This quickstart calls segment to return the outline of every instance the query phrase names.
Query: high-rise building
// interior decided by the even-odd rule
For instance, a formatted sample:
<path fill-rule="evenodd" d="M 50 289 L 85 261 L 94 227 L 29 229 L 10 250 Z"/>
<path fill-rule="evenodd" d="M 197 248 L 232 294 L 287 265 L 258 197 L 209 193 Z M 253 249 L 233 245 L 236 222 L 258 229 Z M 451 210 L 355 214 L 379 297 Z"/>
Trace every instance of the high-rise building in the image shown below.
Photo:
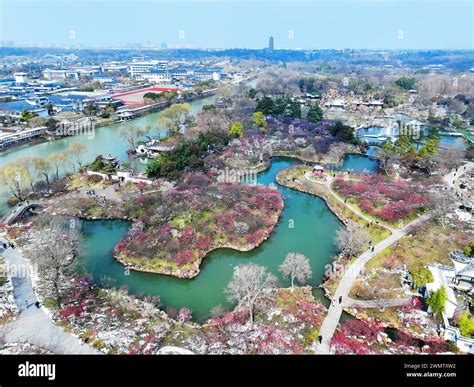
<path fill-rule="evenodd" d="M 274 47 L 274 38 L 272 36 L 269 38 L 269 42 L 268 51 L 270 54 L 273 53 Z"/>

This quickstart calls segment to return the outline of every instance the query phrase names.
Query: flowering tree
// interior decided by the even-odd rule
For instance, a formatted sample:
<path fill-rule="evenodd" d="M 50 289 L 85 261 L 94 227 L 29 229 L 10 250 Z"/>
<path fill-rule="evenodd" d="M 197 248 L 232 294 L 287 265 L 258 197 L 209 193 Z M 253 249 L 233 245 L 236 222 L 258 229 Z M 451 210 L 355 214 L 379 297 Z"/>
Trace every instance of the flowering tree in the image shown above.
<path fill-rule="evenodd" d="M 284 261 L 279 267 L 280 271 L 285 278 L 291 278 L 291 285 L 292 291 L 294 286 L 294 280 L 296 279 L 303 284 L 311 277 L 312 273 L 311 267 L 308 259 L 303 254 L 293 253 L 289 253 L 286 257 Z"/>
<path fill-rule="evenodd" d="M 338 248 L 346 257 L 350 257 L 358 254 L 362 252 L 367 244 L 369 239 L 369 235 L 365 228 L 354 226 L 349 226 L 346 228 L 342 228 L 338 230 L 335 237 L 335 241 Z"/>
<path fill-rule="evenodd" d="M 239 265 L 234 268 L 233 276 L 225 291 L 229 302 L 236 302 L 243 306 L 248 310 L 250 317 L 250 322 L 253 323 L 254 319 L 254 311 L 256 306 L 267 297 L 276 284 L 277 280 L 275 276 L 267 272 L 265 267 L 253 264 L 248 264 L 244 265 Z"/>

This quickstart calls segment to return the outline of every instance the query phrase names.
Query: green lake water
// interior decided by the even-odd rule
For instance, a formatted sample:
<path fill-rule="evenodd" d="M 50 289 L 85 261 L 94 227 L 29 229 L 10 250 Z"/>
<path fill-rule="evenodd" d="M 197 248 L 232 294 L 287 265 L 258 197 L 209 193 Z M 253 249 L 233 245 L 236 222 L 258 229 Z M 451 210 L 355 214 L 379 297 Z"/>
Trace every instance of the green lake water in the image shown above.
<path fill-rule="evenodd" d="M 333 239 L 336 232 L 341 226 L 340 222 L 320 198 L 280 186 L 276 186 L 284 197 L 285 207 L 278 224 L 269 238 L 257 248 L 250 252 L 239 252 L 229 249 L 219 249 L 209 254 L 203 261 L 200 274 L 194 279 L 180 279 L 168 276 L 133 271 L 126 273 L 123 265 L 114 261 L 112 253 L 115 245 L 126 233 L 129 226 L 128 222 L 118 221 L 90 221 L 82 223 L 86 242 L 85 266 L 88 272 L 92 273 L 96 281 L 104 285 L 127 286 L 132 294 L 160 295 L 165 307 L 170 306 L 177 308 L 187 307 L 193 310 L 194 317 L 199 320 L 206 318 L 215 305 L 231 306 L 226 302 L 224 290 L 232 275 L 233 269 L 236 265 L 250 262 L 265 266 L 273 273 L 277 275 L 282 285 L 286 286 L 290 282 L 282 280 L 277 268 L 283 261 L 288 252 L 300 252 L 309 258 L 313 273 L 310 284 L 315 286 L 321 282 L 326 266 L 337 252 Z M 275 182 L 275 177 L 278 172 L 295 164 L 296 160 L 285 158 L 274 158 L 270 169 L 258 175 L 258 183 L 267 185 Z M 346 168 L 356 171 L 368 170 L 373 171 L 378 167 L 375 162 L 364 156 L 350 155 L 345 164 Z"/>
<path fill-rule="evenodd" d="M 130 293 L 136 294 L 159 295 L 165 307 L 170 306 L 177 308 L 187 307 L 193 310 L 194 317 L 199 320 L 206 318 L 213 307 L 219 305 L 230 307 L 225 298 L 224 289 L 231 278 L 234 267 L 239 264 L 251 262 L 266 266 L 268 270 L 277 275 L 283 286 L 288 285 L 288 281 L 284 281 L 278 273 L 278 267 L 283 261 L 288 252 L 297 252 L 305 255 L 310 259 L 313 275 L 310 285 L 320 284 L 325 271 L 325 267 L 337 252 L 333 241 L 336 231 L 341 227 L 341 223 L 320 198 L 280 186 L 276 186 L 284 197 L 285 207 L 278 223 L 269 239 L 251 252 L 239 252 L 228 249 L 219 249 L 209 254 L 203 261 L 200 274 L 195 279 L 185 280 L 157 274 L 134 272 L 125 273 L 124 266 L 113 260 L 113 249 L 117 242 L 126 235 L 130 223 L 123 221 L 87 221 L 82 223 L 85 245 L 84 268 L 93 275 L 95 281 L 105 286 L 128 286 Z M 54 141 L 34 144 L 28 144 L 0 153 L 0 165 L 19 157 L 38 155 L 46 158 L 51 153 L 67 149 L 71 142 L 79 141 L 87 146 L 87 152 L 84 157 L 84 163 L 89 163 L 99 154 L 111 154 L 119 157 L 122 162 L 129 160 L 126 151 L 130 147 L 119 136 L 120 128 L 130 123 L 118 123 L 96 129 L 94 139 L 83 136 L 69 137 Z M 283 158 L 273 158 L 271 167 L 258 175 L 258 183 L 267 185 L 274 183 L 276 174 L 281 170 L 297 163 L 295 159 Z M 348 155 L 341 169 L 357 172 L 377 170 L 377 163 L 372 159 L 359 155 Z M 149 126 L 153 129 L 157 127 L 158 112 L 132 120 L 133 124 L 144 128 Z M 190 103 L 195 115 L 205 104 L 213 104 L 215 97 L 210 97 Z M 8 196 L 0 186 L 0 215 L 4 215 L 8 210 L 6 203 Z M 317 298 L 322 298 L 322 292 L 316 292 Z M 69 171 L 69 167 L 65 167 L 61 172 Z"/>

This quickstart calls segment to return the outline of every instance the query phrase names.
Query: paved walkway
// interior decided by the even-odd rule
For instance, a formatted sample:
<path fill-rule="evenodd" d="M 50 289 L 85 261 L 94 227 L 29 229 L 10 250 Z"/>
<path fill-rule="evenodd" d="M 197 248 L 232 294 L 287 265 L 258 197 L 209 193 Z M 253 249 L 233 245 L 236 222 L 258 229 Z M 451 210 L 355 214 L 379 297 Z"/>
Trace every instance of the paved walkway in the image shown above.
<path fill-rule="evenodd" d="M 466 197 L 466 190 L 457 189 L 454 182 L 468 172 L 474 169 L 474 162 L 469 162 L 460 167 L 459 167 L 457 171 L 453 171 L 447 175 L 443 177 L 444 182 L 455 192 L 459 194 L 460 199 L 463 204 L 466 205 L 474 206 L 473 201 Z"/>
<path fill-rule="evenodd" d="M 356 279 L 362 269 L 369 260 L 405 236 L 410 232 L 411 227 L 426 221 L 432 217 L 430 212 L 419 217 L 402 228 L 393 231 L 392 235 L 375 245 L 373 253 L 370 249 L 358 256 L 354 262 L 346 270 L 340 282 L 335 294 L 336 303 L 331 303 L 326 317 L 320 329 L 320 334 L 322 337 L 322 342 L 317 344 L 315 350 L 318 353 L 329 353 L 329 343 L 339 322 L 343 307 L 350 301 L 348 295 L 353 285 L 354 280 Z M 342 303 L 337 302 L 342 296 Z"/>
<path fill-rule="evenodd" d="M 45 312 L 43 308 L 37 308 L 34 304 L 36 300 L 36 296 L 32 287 L 30 267 L 26 261 L 18 248 L 13 249 L 11 248 L 4 250 L 0 246 L 0 251 L 10 268 L 16 268 L 12 274 L 12 279 L 15 301 L 19 308 L 20 312 L 18 319 L 1 327 L 7 343 L 20 342 L 26 342 L 34 344 L 50 350 L 55 353 L 66 354 L 100 354 L 101 352 L 86 344 L 76 337 L 67 333 L 53 323 Z M 0 236 L 0 244 L 7 241 Z"/>
<path fill-rule="evenodd" d="M 412 227 L 424 222 L 428 220 L 432 217 L 432 213 L 426 213 L 399 229 L 392 229 L 392 235 L 375 245 L 373 253 L 370 249 L 358 256 L 352 264 L 345 271 L 334 296 L 335 302 L 330 304 L 327 315 L 320 328 L 321 343 L 317 342 L 314 348 L 316 353 L 326 354 L 330 352 L 329 344 L 337 327 L 344 306 L 350 306 L 351 300 L 348 296 L 355 280 L 364 266 L 370 259 L 390 246 L 409 233 Z M 470 162 L 459 168 L 457 174 L 454 170 L 443 178 L 448 186 L 453 187 L 453 179 L 458 179 L 461 175 L 474 168 L 474 163 Z M 342 303 L 338 302 L 341 297 Z M 352 210 L 345 202 L 344 204 Z M 329 180 L 326 184 L 330 184 Z"/>

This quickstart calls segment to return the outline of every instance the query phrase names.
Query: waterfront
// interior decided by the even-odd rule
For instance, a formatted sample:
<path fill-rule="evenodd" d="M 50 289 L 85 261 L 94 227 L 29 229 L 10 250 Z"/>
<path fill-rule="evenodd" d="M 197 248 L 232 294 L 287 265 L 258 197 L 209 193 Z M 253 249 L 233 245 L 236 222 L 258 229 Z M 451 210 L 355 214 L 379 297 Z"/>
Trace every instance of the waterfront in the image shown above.
<path fill-rule="evenodd" d="M 74 142 L 80 142 L 86 146 L 86 152 L 83 158 L 84 163 L 91 163 L 98 154 L 106 155 L 110 154 L 119 158 L 121 162 L 130 161 L 126 151 L 131 147 L 126 141 L 119 136 L 120 130 L 128 125 L 135 125 L 142 128 L 149 128 L 150 135 L 158 135 L 156 129 L 160 112 L 156 112 L 148 115 L 137 118 L 132 121 L 114 124 L 97 128 L 95 129 L 93 138 L 85 135 L 66 137 L 56 140 L 32 144 L 26 144 L 12 148 L 4 152 L 0 153 L 0 167 L 10 161 L 24 157 L 39 156 L 46 158 L 51 154 L 56 152 L 65 151 Z M 191 114 L 195 116 L 202 108 L 205 105 L 214 103 L 216 96 L 210 96 L 190 103 L 192 109 Z M 8 211 L 7 201 L 9 197 L 8 193 L 0 188 L 0 216 L 4 216 Z M 73 170 L 69 164 L 60 169 L 60 174 Z M 137 169 L 145 167 L 136 159 L 131 160 Z M 159 133 L 164 136 L 164 130 Z"/>

